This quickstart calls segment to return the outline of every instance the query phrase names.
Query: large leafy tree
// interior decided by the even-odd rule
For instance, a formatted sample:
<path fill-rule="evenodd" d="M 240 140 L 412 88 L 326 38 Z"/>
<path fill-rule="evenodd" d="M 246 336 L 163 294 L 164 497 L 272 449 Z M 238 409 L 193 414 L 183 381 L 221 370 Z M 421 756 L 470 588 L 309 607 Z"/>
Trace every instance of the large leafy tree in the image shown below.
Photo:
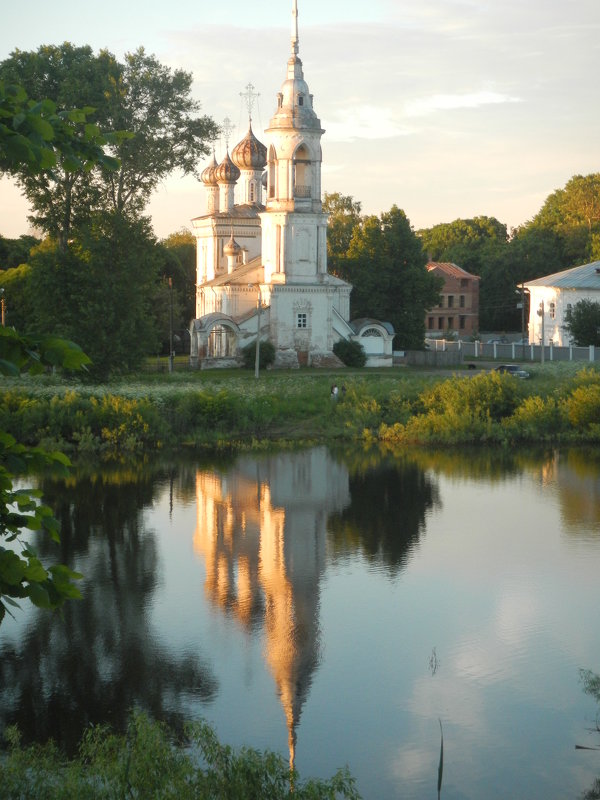
<path fill-rule="evenodd" d="M 504 247 L 508 241 L 507 226 L 493 217 L 480 216 L 470 219 L 458 219 L 450 223 L 442 223 L 418 232 L 429 260 L 453 262 L 473 274 L 482 276 L 486 262 L 492 252 L 496 252 Z"/>
<path fill-rule="evenodd" d="M 391 322 L 396 332 L 395 345 L 407 348 L 422 348 L 425 330 L 425 311 L 439 302 L 440 280 L 425 268 L 426 260 L 420 240 L 414 232 L 404 212 L 394 205 L 390 211 L 378 216 L 367 216 L 354 231 L 347 256 L 339 266 L 339 275 L 354 285 L 351 300 L 352 318 L 372 317 Z"/>
<path fill-rule="evenodd" d="M 31 260 L 30 295 L 33 306 L 36 330 L 52 329 L 65 338 L 77 340 L 91 358 L 90 372 L 94 377 L 103 379 L 112 373 L 135 369 L 147 353 L 156 351 L 157 334 L 151 309 L 157 288 L 156 282 L 160 263 L 160 254 L 146 219 L 130 220 L 121 214 L 99 213 L 76 231 L 67 251 L 63 253 L 54 241 L 48 240 L 35 250 Z"/>
<path fill-rule="evenodd" d="M 74 580 L 80 577 L 63 565 L 44 566 L 31 542 L 25 538 L 28 532 L 43 532 L 58 541 L 58 525 L 50 509 L 40 502 L 39 492 L 28 488 L 15 486 L 15 476 L 23 477 L 45 468 L 67 470 L 69 463 L 64 455 L 24 446 L 0 429 L 0 622 L 21 597 L 43 608 L 58 608 L 66 599 L 80 596 Z M 100 162 L 110 164 L 101 147 L 102 140 L 96 128 L 85 124 L 86 112 L 68 111 L 56 115 L 54 103 L 44 101 L 36 102 L 29 99 L 22 87 L 15 85 L 6 86 L 0 82 L 0 168 L 13 174 L 24 168 L 32 174 L 51 169 L 62 159 L 72 159 L 75 168 Z M 1 327 L 0 332 L 0 375 L 16 375 L 22 372 L 36 373 L 51 368 L 82 369 L 90 360 L 78 346 L 53 335 L 23 336 L 10 327 Z"/>
<path fill-rule="evenodd" d="M 565 315 L 565 327 L 576 346 L 600 345 L 600 303 L 589 299 L 583 299 L 568 309 Z"/>
<path fill-rule="evenodd" d="M 188 173 L 195 173 L 200 157 L 208 152 L 207 141 L 215 135 L 217 127 L 209 117 L 199 115 L 199 103 L 191 98 L 192 75 L 180 70 L 170 70 L 142 49 L 127 55 L 121 64 L 106 50 L 95 55 L 90 47 L 76 47 L 69 43 L 58 46 L 44 46 L 33 52 L 16 51 L 0 64 L 0 79 L 20 84 L 30 95 L 50 98 L 57 109 L 84 108 L 88 114 L 94 111 L 94 120 L 100 129 L 112 132 L 111 153 L 120 160 L 118 169 L 104 169 L 102 164 L 92 171 L 74 168 L 72 161 L 61 153 L 52 171 L 32 172 L 23 162 L 15 175 L 33 209 L 32 221 L 59 242 L 64 251 L 74 228 L 87 221 L 92 213 L 99 210 L 113 210 L 133 216 L 141 214 L 158 183 L 176 168 Z"/>
<path fill-rule="evenodd" d="M 347 254 L 355 228 L 359 226 L 361 221 L 361 203 L 350 196 L 343 195 L 337 191 L 333 193 L 325 193 L 323 204 L 323 208 L 329 215 L 328 225 L 327 244 L 328 268 L 332 273 L 337 274 L 339 265 Z"/>

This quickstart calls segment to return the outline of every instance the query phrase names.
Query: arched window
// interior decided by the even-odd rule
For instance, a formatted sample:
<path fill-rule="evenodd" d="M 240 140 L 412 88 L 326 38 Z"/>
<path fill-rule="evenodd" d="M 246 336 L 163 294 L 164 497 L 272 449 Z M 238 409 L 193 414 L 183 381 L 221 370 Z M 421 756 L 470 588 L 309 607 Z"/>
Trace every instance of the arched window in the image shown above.
<path fill-rule="evenodd" d="M 276 195 L 276 182 L 277 160 L 275 148 L 271 145 L 269 149 L 268 164 L 268 194 L 269 198 L 274 198 Z"/>
<path fill-rule="evenodd" d="M 312 164 L 309 151 L 305 144 L 301 144 L 295 152 L 293 163 L 294 163 L 294 197 L 299 198 L 311 198 L 312 194 Z"/>
<path fill-rule="evenodd" d="M 382 335 L 381 331 L 375 328 L 368 328 L 360 335 L 363 337 L 382 337 Z"/>

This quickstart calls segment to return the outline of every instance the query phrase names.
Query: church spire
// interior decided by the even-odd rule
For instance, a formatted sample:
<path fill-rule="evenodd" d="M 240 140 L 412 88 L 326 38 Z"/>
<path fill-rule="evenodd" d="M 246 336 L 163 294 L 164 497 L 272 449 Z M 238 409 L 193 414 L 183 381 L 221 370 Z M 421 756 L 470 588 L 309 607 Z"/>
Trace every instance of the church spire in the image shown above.
<path fill-rule="evenodd" d="M 299 46 L 298 23 L 298 13 L 297 0 L 293 0 L 292 19 L 292 54 L 297 56 L 299 52 Z"/>

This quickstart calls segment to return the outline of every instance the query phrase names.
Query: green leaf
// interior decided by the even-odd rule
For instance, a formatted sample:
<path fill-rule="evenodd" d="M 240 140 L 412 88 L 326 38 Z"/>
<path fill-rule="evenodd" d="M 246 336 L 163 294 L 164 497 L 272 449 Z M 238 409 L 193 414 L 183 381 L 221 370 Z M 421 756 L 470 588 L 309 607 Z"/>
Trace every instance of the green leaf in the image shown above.
<path fill-rule="evenodd" d="M 22 581 L 24 576 L 24 568 L 25 564 L 13 551 L 3 550 L 0 554 L 0 579 L 4 582 L 10 585 L 15 586 L 19 585 Z"/>
<path fill-rule="evenodd" d="M 37 559 L 30 559 L 24 571 L 24 577 L 26 581 L 39 583 L 43 581 L 47 578 L 47 573 L 41 562 Z"/>
<path fill-rule="evenodd" d="M 48 592 L 45 588 L 38 583 L 32 583 L 28 588 L 28 596 L 32 603 L 38 607 L 47 609 L 52 607 L 53 605 L 50 600 Z"/>

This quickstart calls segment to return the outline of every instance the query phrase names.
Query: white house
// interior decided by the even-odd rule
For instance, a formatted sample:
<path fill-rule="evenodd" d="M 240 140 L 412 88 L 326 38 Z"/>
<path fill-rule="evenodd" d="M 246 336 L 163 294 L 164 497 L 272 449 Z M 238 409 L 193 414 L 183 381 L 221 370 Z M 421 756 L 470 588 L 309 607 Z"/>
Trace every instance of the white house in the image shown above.
<path fill-rule="evenodd" d="M 543 332 L 543 345 L 567 346 L 571 343 L 569 335 L 564 326 L 567 310 L 585 298 L 600 302 L 600 261 L 569 269 L 527 282 L 523 284 L 530 294 L 529 341 L 533 344 L 542 344 L 542 330 Z"/>
<path fill-rule="evenodd" d="M 267 144 L 260 143 L 252 131 L 251 118 L 247 136 L 218 164 L 215 157 L 201 175 L 208 195 L 208 213 L 192 220 L 197 246 L 196 318 L 191 325 L 191 362 L 202 367 L 235 364 L 240 349 L 257 338 L 272 341 L 276 350 L 275 366 L 326 365 L 339 363 L 333 353 L 334 342 L 343 339 L 366 341 L 369 365 L 392 365 L 393 329 L 387 324 L 371 320 L 368 325 L 350 325 L 350 285 L 327 272 L 327 214 L 323 212 L 321 197 L 322 136 L 324 131 L 313 107 L 313 97 L 304 78 L 299 52 L 297 0 L 293 0 L 291 49 L 286 78 L 277 97 L 277 107 L 266 131 Z"/>

